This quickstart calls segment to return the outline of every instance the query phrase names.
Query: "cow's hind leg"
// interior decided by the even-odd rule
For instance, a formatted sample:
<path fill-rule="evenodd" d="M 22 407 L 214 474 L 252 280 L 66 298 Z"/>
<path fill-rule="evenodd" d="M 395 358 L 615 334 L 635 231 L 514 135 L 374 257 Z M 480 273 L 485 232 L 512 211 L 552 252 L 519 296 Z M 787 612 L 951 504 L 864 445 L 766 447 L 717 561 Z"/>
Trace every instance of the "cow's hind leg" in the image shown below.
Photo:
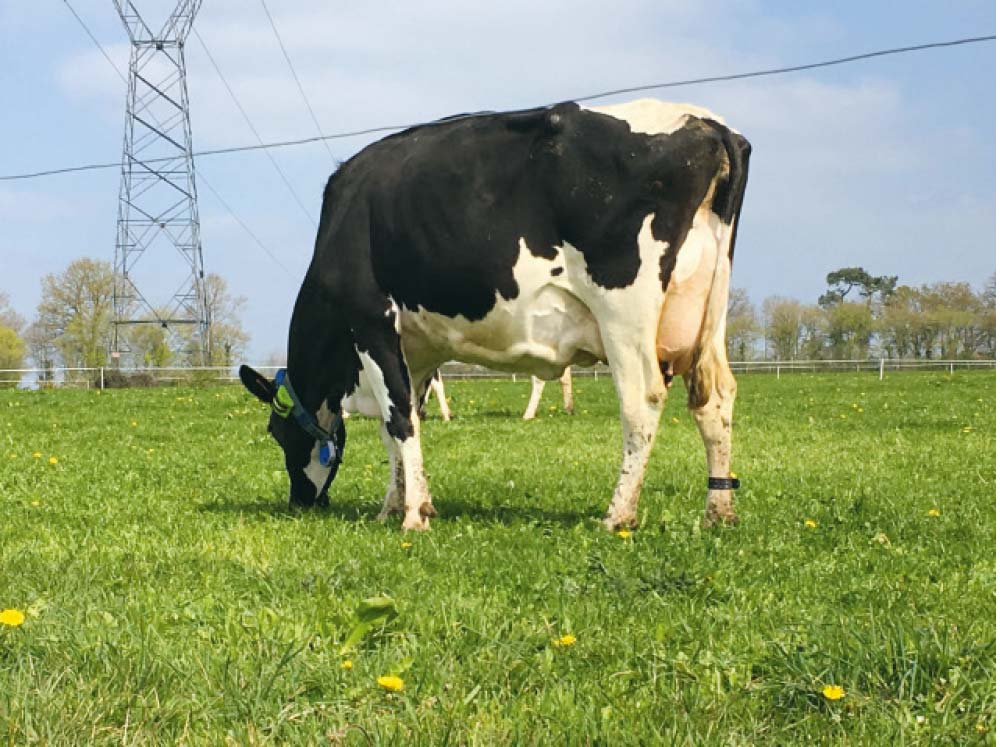
<path fill-rule="evenodd" d="M 574 410 L 572 383 L 572 374 L 571 367 L 567 367 L 560 378 L 560 382 L 562 393 L 565 413 L 573 414 Z"/>
<path fill-rule="evenodd" d="M 619 479 L 604 522 L 608 529 L 635 527 L 638 501 L 649 457 L 652 450 L 666 396 L 666 387 L 653 349 L 643 349 L 634 336 L 623 329 L 620 334 L 605 334 L 602 329 L 602 336 L 612 344 L 607 344 L 607 353 L 619 398 L 623 437 L 623 459 Z"/>
<path fill-rule="evenodd" d="M 702 392 L 700 396 L 689 396 L 689 407 L 701 434 L 705 447 L 709 478 L 730 478 L 732 418 L 737 386 L 723 351 L 715 350 L 709 367 L 697 369 L 690 375 L 685 377 L 690 393 Z M 706 527 L 722 523 L 734 524 L 738 521 L 733 506 L 732 489 L 716 489 L 709 487 L 703 523 Z M 692 376 L 705 376 L 709 381 L 693 382 Z M 698 399 L 706 399 L 703 403 Z"/>

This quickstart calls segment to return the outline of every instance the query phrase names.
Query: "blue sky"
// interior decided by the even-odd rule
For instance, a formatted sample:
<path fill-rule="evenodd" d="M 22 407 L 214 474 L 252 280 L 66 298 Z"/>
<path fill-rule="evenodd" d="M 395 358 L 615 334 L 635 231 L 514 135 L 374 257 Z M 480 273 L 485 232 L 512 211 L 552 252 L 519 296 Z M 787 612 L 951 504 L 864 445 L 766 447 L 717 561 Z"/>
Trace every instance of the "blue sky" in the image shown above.
<path fill-rule="evenodd" d="M 624 86 L 804 63 L 872 50 L 996 32 L 993 2 L 697 2 L 693 0 L 622 0 L 617 3 L 510 0 L 484 7 L 451 1 L 331 3 L 318 0 L 269 0 L 268 5 L 325 132 L 425 120 L 458 112 L 525 107 Z M 994 42 L 893 57 L 777 77 L 681 88 L 653 95 L 708 106 L 749 137 L 754 149 L 732 280 L 757 302 L 776 294 L 812 301 L 824 290 L 824 274 L 841 266 L 861 265 L 873 273 L 899 275 L 902 284 L 966 280 L 978 289 L 995 270 L 996 76 Z M 0 1 L 0 88 L 5 106 L 0 122 L 0 173 L 6 174 L 120 159 L 125 87 L 62 2 Z M 244 316 L 254 361 L 283 352 L 291 306 L 311 253 L 322 188 L 333 166 L 328 152 L 319 144 L 273 151 L 309 212 L 303 213 L 264 155 L 255 153 L 200 158 L 196 167 L 288 270 L 272 262 L 206 188 L 201 190 L 202 237 L 206 269 L 224 276 L 235 293 L 248 298 Z M 39 299 L 41 278 L 82 255 L 113 260 L 119 172 L 110 170 L 0 184 L 0 288 L 29 320 Z M 205 0 L 195 25 L 266 141 L 309 137 L 316 132 L 257 0 Z M 253 144 L 254 138 L 195 39 L 187 50 L 195 148 Z M 128 39 L 109 0 L 70 0 L 122 70 L 127 69 Z M 347 158 L 372 139 L 356 138 L 329 143 L 336 158 Z M 136 0 L 154 18 L 172 2 Z"/>

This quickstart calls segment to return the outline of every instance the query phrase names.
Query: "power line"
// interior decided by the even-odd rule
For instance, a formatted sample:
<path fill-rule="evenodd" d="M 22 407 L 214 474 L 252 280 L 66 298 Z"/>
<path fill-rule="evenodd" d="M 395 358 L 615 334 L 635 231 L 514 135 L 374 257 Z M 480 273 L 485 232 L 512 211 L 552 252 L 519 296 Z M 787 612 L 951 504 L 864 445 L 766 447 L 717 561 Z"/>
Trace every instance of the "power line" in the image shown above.
<path fill-rule="evenodd" d="M 265 0 L 261 0 L 262 7 L 281 50 L 307 109 L 316 128 L 317 133 L 322 137 L 323 131 L 319 123 L 315 112 L 312 107 L 301 82 L 266 4 Z M 329 146 L 328 142 L 324 139 L 322 142 L 336 168 L 338 162 Z"/>
<path fill-rule="evenodd" d="M 198 179 L 215 197 L 223 207 L 251 238 L 285 273 L 293 281 L 295 278 L 285 265 L 270 251 L 250 228 L 235 212 L 210 183 L 202 172 L 198 174 Z M 68 0 L 63 0 L 85 32 L 107 61 L 115 70 L 124 83 L 128 82 L 124 75 L 108 54 L 100 42 L 96 38 L 82 19 L 76 12 Z"/>
<path fill-rule="evenodd" d="M 261 146 L 266 145 L 246 111 L 239 101 L 198 31 L 194 29 L 194 34 L 233 101 Z M 282 180 L 311 225 L 315 219 L 303 202 L 276 160 L 270 153 L 264 151 Z"/>
<path fill-rule="evenodd" d="M 125 76 L 107 53 L 104 48 L 92 33 L 89 28 L 70 3 L 69 0 L 64 0 L 65 4 L 79 24 L 107 61 L 114 69 L 122 81 L 127 84 L 128 82 Z"/>
<path fill-rule="evenodd" d="M 718 76 L 644 85 L 601 92 L 576 98 L 571 101 L 588 101 L 620 94 L 654 90 L 700 84 L 738 80 L 776 75 L 844 64 L 872 58 L 938 48 L 949 47 L 995 40 L 996 35 L 990 35 L 881 50 L 808 64 Z M 302 145 L 331 140 L 402 130 L 434 123 L 430 121 L 395 125 L 386 125 L 313 137 L 241 146 L 235 146 L 194 152 L 194 156 L 208 156 Z M 0 181 L 15 180 L 119 167 L 119 163 L 101 163 L 11 175 L 0 175 Z M 476 114 L 453 116 L 450 121 L 476 116 Z M 551 106 L 565 101 L 558 101 L 539 106 Z M 148 159 L 153 162 L 159 159 Z"/>
<path fill-rule="evenodd" d="M 231 208 L 218 192 L 208 183 L 203 174 L 198 174 L 201 181 L 244 230 L 267 256 L 279 266 L 289 278 L 294 281 L 295 279 L 291 272 L 267 247 L 248 226 Z"/>

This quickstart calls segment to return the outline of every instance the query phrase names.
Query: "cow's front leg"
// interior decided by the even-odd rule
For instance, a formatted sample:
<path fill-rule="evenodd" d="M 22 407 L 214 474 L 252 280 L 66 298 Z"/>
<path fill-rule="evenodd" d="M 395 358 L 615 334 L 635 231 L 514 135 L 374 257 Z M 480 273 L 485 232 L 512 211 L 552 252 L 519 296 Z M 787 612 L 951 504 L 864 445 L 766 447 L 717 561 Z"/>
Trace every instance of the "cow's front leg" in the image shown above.
<path fill-rule="evenodd" d="M 714 385 L 710 388 L 707 402 L 703 406 L 690 408 L 701 435 L 705 446 L 709 479 L 730 479 L 731 457 L 731 433 L 733 409 L 736 395 L 737 385 L 723 353 L 713 364 Z M 737 517 L 733 508 L 732 490 L 709 487 L 703 524 L 707 527 L 722 523 L 736 524 Z M 689 389 L 692 382 L 688 381 Z"/>
<path fill-rule="evenodd" d="M 619 479 L 604 522 L 609 530 L 636 525 L 637 506 L 648 460 L 654 444 L 661 414 L 666 398 L 666 388 L 653 350 L 644 351 L 640 346 L 631 347 L 627 343 L 635 338 L 624 333 L 619 337 L 605 335 L 605 339 L 617 340 L 606 350 L 619 398 L 623 437 L 623 459 Z"/>
<path fill-rule="evenodd" d="M 395 313 L 391 308 L 374 326 L 355 328 L 356 349 L 373 394 L 379 405 L 384 427 L 395 448 L 397 458 L 402 465 L 404 529 L 424 530 L 429 528 L 428 519 L 435 515 L 424 473 L 420 440 L 420 421 L 416 405 L 417 399 L 395 326 Z"/>
<path fill-rule="evenodd" d="M 404 513 L 405 482 L 402 462 L 400 458 L 395 440 L 390 436 L 384 423 L 380 429 L 380 434 L 388 456 L 389 466 L 389 479 L 381 510 L 377 517 L 378 521 L 384 521 L 391 515 Z"/>

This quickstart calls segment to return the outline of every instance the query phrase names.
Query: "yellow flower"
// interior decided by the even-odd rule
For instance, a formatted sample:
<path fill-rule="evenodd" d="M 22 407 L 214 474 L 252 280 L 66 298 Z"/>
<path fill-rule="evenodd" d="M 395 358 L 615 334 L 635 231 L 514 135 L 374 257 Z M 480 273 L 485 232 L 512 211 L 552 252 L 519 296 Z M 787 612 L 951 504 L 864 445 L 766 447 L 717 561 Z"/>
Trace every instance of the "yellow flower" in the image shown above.
<path fill-rule="evenodd" d="M 15 609 L 5 609 L 0 612 L 0 623 L 7 626 L 16 627 L 22 625 L 25 620 L 25 616 L 22 611 Z"/>
<path fill-rule="evenodd" d="M 346 660 L 341 663 L 341 668 L 347 670 L 349 670 L 353 668 L 353 662 L 350 660 Z"/>
<path fill-rule="evenodd" d="M 977 733 L 982 734 L 986 733 L 987 729 L 985 725 L 981 723 L 977 723 L 975 729 Z"/>
<path fill-rule="evenodd" d="M 928 509 L 927 515 L 930 517 L 940 517 L 941 513 L 939 509 L 935 508 Z"/>
<path fill-rule="evenodd" d="M 17 458 L 17 454 L 15 453 L 10 453 L 10 455 L 9 455 L 11 459 L 15 459 Z"/>
<path fill-rule="evenodd" d="M 403 680 L 399 677 L 394 675 L 384 675 L 377 678 L 378 685 L 387 690 L 394 692 L 399 692 L 403 690 L 404 684 Z"/>
<path fill-rule="evenodd" d="M 400 544 L 402 549 L 407 549 L 412 548 L 413 544 L 410 542 L 405 541 Z"/>
<path fill-rule="evenodd" d="M 49 460 L 48 461 L 50 465 L 54 465 L 58 464 L 58 458 L 55 456 L 50 456 Z"/>
<path fill-rule="evenodd" d="M 816 521 L 812 519 L 805 519 L 804 524 L 807 528 L 814 529 L 818 526 Z"/>
<path fill-rule="evenodd" d="M 838 685 L 827 685 L 823 687 L 822 693 L 827 700 L 836 701 L 845 697 L 845 691 Z"/>
<path fill-rule="evenodd" d="M 630 531 L 626 529 L 622 529 L 617 532 L 617 536 L 623 539 L 628 539 L 633 535 Z"/>
<path fill-rule="evenodd" d="M 37 452 L 37 451 L 33 453 L 32 456 L 37 459 L 41 458 L 42 456 L 41 452 Z"/>
<path fill-rule="evenodd" d="M 132 427 L 136 427 L 137 426 L 137 422 L 133 420 L 133 421 L 130 422 L 130 424 Z"/>
<path fill-rule="evenodd" d="M 573 634 L 566 634 L 552 641 L 552 645 L 555 647 L 569 647 L 575 644 L 577 639 Z"/>
<path fill-rule="evenodd" d="M 29 504 L 33 507 L 37 507 L 41 505 L 40 501 L 38 500 L 34 500 Z"/>
<path fill-rule="evenodd" d="M 671 417 L 671 422 L 674 424 L 679 424 L 680 422 L 680 420 L 676 417 Z"/>

